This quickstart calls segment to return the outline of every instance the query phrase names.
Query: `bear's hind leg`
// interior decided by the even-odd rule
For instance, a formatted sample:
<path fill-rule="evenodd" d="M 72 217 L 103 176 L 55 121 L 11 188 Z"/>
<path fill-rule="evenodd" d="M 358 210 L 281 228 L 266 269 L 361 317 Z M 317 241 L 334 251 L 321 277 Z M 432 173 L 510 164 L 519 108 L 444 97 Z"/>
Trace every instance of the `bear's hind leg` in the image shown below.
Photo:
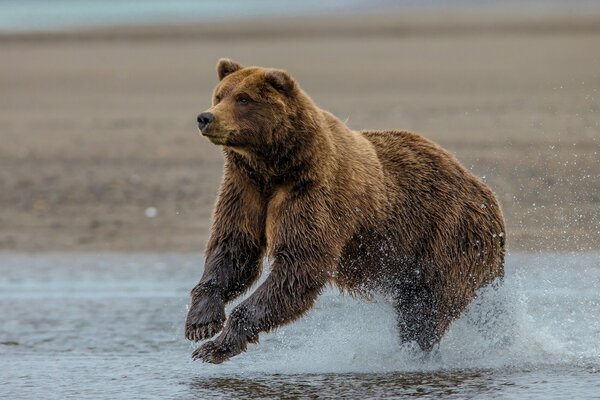
<path fill-rule="evenodd" d="M 448 325 L 441 323 L 436 305 L 436 300 L 428 289 L 423 287 L 407 289 L 404 287 L 395 302 L 395 307 L 397 314 L 400 338 L 402 343 L 415 341 L 423 351 L 430 352 L 433 348 L 440 340 Z"/>

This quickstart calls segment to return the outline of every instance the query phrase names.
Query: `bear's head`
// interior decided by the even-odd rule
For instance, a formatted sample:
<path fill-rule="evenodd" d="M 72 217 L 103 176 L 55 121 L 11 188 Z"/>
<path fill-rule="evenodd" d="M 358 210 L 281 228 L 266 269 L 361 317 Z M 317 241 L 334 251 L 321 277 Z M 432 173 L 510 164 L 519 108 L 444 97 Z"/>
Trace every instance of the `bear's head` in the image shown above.
<path fill-rule="evenodd" d="M 229 59 L 220 59 L 217 65 L 219 82 L 213 93 L 212 107 L 198 115 L 198 125 L 202 135 L 215 144 L 224 146 L 242 154 L 268 157 L 284 148 L 288 149 L 301 139 L 302 133 L 310 130 L 312 103 L 289 74 L 284 70 L 256 67 L 245 67 Z"/>

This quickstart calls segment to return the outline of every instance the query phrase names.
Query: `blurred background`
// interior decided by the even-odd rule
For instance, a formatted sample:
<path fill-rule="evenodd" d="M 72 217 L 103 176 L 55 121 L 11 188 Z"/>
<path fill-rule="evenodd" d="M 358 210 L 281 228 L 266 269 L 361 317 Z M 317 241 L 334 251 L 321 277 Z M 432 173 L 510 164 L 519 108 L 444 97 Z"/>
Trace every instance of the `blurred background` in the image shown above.
<path fill-rule="evenodd" d="M 180 0 L 0 0 L 0 317 L 0 398 L 150 399 L 335 397 L 350 398 L 597 398 L 600 353 L 600 2 L 596 0 L 264 0 L 202 1 Z M 195 116 L 208 107 L 217 78 L 214 65 L 223 56 L 244 64 L 286 68 L 321 107 L 332 112 L 354 129 L 401 129 L 416 131 L 445 146 L 497 193 L 508 224 L 507 274 L 501 289 L 483 290 L 467 312 L 455 322 L 431 357 L 399 345 L 395 315 L 386 301 L 362 301 L 327 288 L 307 317 L 261 337 L 261 343 L 219 367 L 191 361 L 193 346 L 182 337 L 189 291 L 201 276 L 204 249 L 223 166 L 222 150 L 199 136 Z"/>
<path fill-rule="evenodd" d="M 448 148 L 472 171 L 490 185 L 500 199 L 508 224 L 509 247 L 516 251 L 600 249 L 600 4 L 596 1 L 521 1 L 427 0 L 376 1 L 346 0 L 324 1 L 185 1 L 1 0 L 0 9 L 0 251 L 202 251 L 209 229 L 212 209 L 222 171 L 222 151 L 197 135 L 196 115 L 209 106 L 211 92 L 217 81 L 214 65 L 220 57 L 230 57 L 244 64 L 286 68 L 321 107 L 334 113 L 353 129 L 404 129 L 419 132 Z"/>

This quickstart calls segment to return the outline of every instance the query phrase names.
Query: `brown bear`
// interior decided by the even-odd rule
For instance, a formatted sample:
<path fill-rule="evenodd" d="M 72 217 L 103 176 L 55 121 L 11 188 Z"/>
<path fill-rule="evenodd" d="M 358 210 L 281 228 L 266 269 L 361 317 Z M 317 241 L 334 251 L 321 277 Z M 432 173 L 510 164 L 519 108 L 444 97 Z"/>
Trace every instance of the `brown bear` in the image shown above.
<path fill-rule="evenodd" d="M 220 332 L 214 340 L 205 343 L 193 352 L 193 358 L 213 363 L 220 363 L 246 350 L 248 343 L 257 343 L 260 332 L 267 332 L 299 318 L 309 310 L 325 286 L 330 283 L 347 292 L 362 295 L 380 293 L 392 300 L 396 309 L 401 341 L 415 341 L 426 352 L 439 342 L 450 323 L 462 313 L 480 288 L 503 276 L 505 227 L 501 211 L 492 191 L 468 171 L 448 152 L 420 135 L 403 131 L 353 131 L 333 115 L 317 106 L 285 70 L 245 67 L 228 59 L 221 59 L 216 66 L 220 82 L 214 91 L 212 108 L 198 116 L 199 131 L 212 143 L 223 146 L 225 159 L 224 174 L 214 212 L 203 277 L 191 293 L 191 304 L 185 326 L 185 336 L 192 341 L 207 339 Z M 245 292 L 260 276 L 264 256 L 270 260 L 271 272 L 264 282 L 226 318 L 225 305 Z"/>

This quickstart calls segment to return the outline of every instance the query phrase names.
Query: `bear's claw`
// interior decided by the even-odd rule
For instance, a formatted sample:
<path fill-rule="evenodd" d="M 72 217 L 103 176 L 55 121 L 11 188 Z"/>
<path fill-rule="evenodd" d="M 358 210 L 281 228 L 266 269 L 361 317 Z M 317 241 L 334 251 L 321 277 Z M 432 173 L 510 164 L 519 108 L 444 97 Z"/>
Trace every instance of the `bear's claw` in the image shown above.
<path fill-rule="evenodd" d="M 192 354 L 192 358 L 195 360 L 200 360 L 204 362 L 215 364 L 219 364 L 240 353 L 243 351 L 242 346 L 232 346 L 218 340 L 216 341 L 210 341 L 197 348 Z"/>
<path fill-rule="evenodd" d="M 186 326 L 185 335 L 186 339 L 190 340 L 195 342 L 211 338 L 216 334 L 220 332 L 223 326 L 223 321 L 213 321 L 206 324 L 190 324 Z"/>
<path fill-rule="evenodd" d="M 196 342 L 210 338 L 222 330 L 226 319 L 225 311 L 223 302 L 219 297 L 203 294 L 201 295 L 193 295 L 192 300 L 185 324 L 185 336 L 188 340 Z"/>

